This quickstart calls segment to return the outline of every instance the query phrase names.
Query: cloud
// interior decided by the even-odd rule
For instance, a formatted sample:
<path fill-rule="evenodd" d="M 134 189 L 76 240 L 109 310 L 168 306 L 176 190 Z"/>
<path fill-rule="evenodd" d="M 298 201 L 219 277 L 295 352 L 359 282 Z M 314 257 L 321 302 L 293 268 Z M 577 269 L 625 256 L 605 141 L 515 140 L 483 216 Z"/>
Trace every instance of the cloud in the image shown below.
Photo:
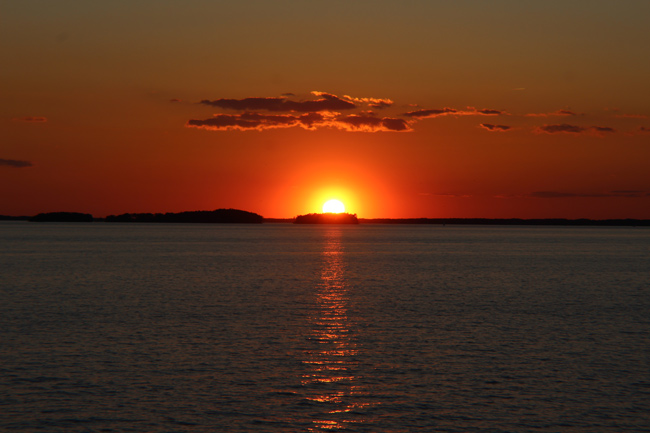
<path fill-rule="evenodd" d="M 645 126 L 640 126 L 637 131 L 637 133 L 641 133 L 645 134 L 650 133 L 650 128 L 644 127 Z"/>
<path fill-rule="evenodd" d="M 439 196 L 443 197 L 462 198 L 470 198 L 474 196 L 472 194 L 464 193 L 432 193 L 431 195 Z"/>
<path fill-rule="evenodd" d="M 530 197 L 541 198 L 561 198 L 574 197 L 585 196 L 584 194 L 580 195 L 581 194 L 563 192 L 553 191 L 536 191 L 529 194 Z"/>
<path fill-rule="evenodd" d="M 422 109 L 404 113 L 405 116 L 417 118 L 429 118 L 447 115 L 454 114 L 459 111 L 451 108 L 444 108 L 442 109 Z"/>
<path fill-rule="evenodd" d="M 18 160 L 6 159 L 0 159 L 0 166 L 4 166 L 18 168 L 30 167 L 33 166 L 33 163 L 29 161 Z"/>
<path fill-rule="evenodd" d="M 575 134 L 586 133 L 613 133 L 617 131 L 610 127 L 599 126 L 583 127 L 575 125 L 567 124 L 554 124 L 552 125 L 543 125 L 538 127 L 534 129 L 534 132 L 539 133 L 555 134 L 558 133 L 571 133 Z"/>
<path fill-rule="evenodd" d="M 538 191 L 528 194 L 529 197 L 536 198 L 591 198 L 614 197 L 645 197 L 649 195 L 648 191 L 634 190 L 616 190 L 602 193 L 579 193 L 571 192 L 549 191 Z"/>
<path fill-rule="evenodd" d="M 400 132 L 407 131 L 411 129 L 408 122 L 403 119 L 386 117 L 380 118 L 370 114 L 363 114 L 359 115 L 353 115 L 337 116 L 333 122 L 330 122 L 330 126 L 351 131 L 377 132 L 380 131 L 393 131 Z"/>
<path fill-rule="evenodd" d="M 187 127 L 192 127 L 215 131 L 224 130 L 261 130 L 279 128 L 287 128 L 296 126 L 300 126 L 307 129 L 312 129 L 315 122 L 321 122 L 325 119 L 321 114 L 315 113 L 308 113 L 300 115 L 285 114 L 277 115 L 270 115 L 251 112 L 246 112 L 241 114 L 219 114 L 207 119 L 202 120 L 198 119 L 190 119 L 186 124 Z"/>
<path fill-rule="evenodd" d="M 175 103 L 181 102 L 181 99 L 176 98 L 172 98 L 171 100 L 170 98 L 170 102 Z"/>
<path fill-rule="evenodd" d="M 293 93 L 285 93 L 278 97 L 249 97 L 241 99 L 230 99 L 200 100 L 200 104 L 224 110 L 232 110 L 239 113 L 217 113 L 206 119 L 191 119 L 186 122 L 186 127 L 190 127 L 216 131 L 231 130 L 263 130 L 277 128 L 299 127 L 310 130 L 325 127 L 349 131 L 361 131 L 366 132 L 389 131 L 403 132 L 412 130 L 412 125 L 421 119 L 448 115 L 453 116 L 495 116 L 509 114 L 505 111 L 487 108 L 479 109 L 471 107 L 461 110 L 447 107 L 442 109 L 420 109 L 404 113 L 398 117 L 377 116 L 371 109 L 388 109 L 394 105 L 394 101 L 388 98 L 356 97 L 348 95 L 338 96 L 327 92 L 311 91 L 312 98 L 298 100 Z M 484 128 L 497 131 L 509 130 L 510 126 L 485 124 Z M 350 114 L 341 113 L 349 110 L 355 110 Z M 180 101 L 173 98 L 172 102 Z"/>
<path fill-rule="evenodd" d="M 554 112 L 548 113 L 532 113 L 526 114 L 526 116 L 531 117 L 541 117 L 562 116 L 578 116 L 578 113 L 575 112 L 570 110 L 565 109 L 561 109 Z"/>
<path fill-rule="evenodd" d="M 48 122 L 46 117 L 38 116 L 24 116 L 26 117 L 13 118 L 12 121 L 17 122 L 40 123 Z"/>
<path fill-rule="evenodd" d="M 227 110 L 235 110 L 240 112 L 234 114 L 218 113 L 207 119 L 191 119 L 186 122 L 186 127 L 197 128 L 215 131 L 234 130 L 260 130 L 297 127 L 312 130 L 319 128 L 334 128 L 346 131 L 375 132 L 382 131 L 391 131 L 402 132 L 411 130 L 411 121 L 396 117 L 387 117 L 377 116 L 374 112 L 361 110 L 366 107 L 381 109 L 391 107 L 394 101 L 384 98 L 359 98 L 346 95 L 342 97 L 325 92 L 311 91 L 312 99 L 298 100 L 292 98 L 293 94 L 286 93 L 279 97 L 253 97 L 238 99 L 201 100 L 200 104 Z M 358 112 L 351 114 L 344 114 L 340 111 L 354 110 Z"/>
<path fill-rule="evenodd" d="M 612 133 L 617 131 L 614 128 L 608 127 L 592 126 L 591 129 L 596 132 L 603 133 Z"/>
<path fill-rule="evenodd" d="M 474 114 L 485 115 L 500 115 L 504 114 L 504 112 L 500 110 L 490 109 L 484 109 L 478 110 L 474 109 L 475 114 L 470 111 L 469 111 L 465 114 L 470 115 Z"/>
<path fill-rule="evenodd" d="M 535 131 L 539 133 L 546 133 L 550 134 L 559 133 L 580 133 L 584 132 L 588 129 L 583 127 L 567 124 L 558 124 L 556 125 L 545 125 L 538 127 Z"/>
<path fill-rule="evenodd" d="M 490 131 L 500 131 L 502 132 L 511 129 L 511 127 L 506 125 L 496 125 L 484 123 L 480 125 L 481 127 Z"/>
<path fill-rule="evenodd" d="M 349 131 L 369 132 L 390 131 L 402 132 L 410 130 L 409 123 L 403 119 L 386 117 L 378 117 L 370 113 L 355 115 L 344 115 L 335 112 L 307 113 L 299 115 L 289 114 L 270 115 L 251 112 L 247 112 L 240 114 L 219 114 L 205 120 L 191 119 L 186 123 L 186 127 L 192 127 L 215 131 L 232 130 L 256 130 L 260 131 L 269 129 L 299 127 L 310 130 L 318 128 L 329 127 Z"/>
<path fill-rule="evenodd" d="M 424 118 L 431 118 L 450 115 L 455 116 L 478 115 L 493 116 L 507 114 L 505 111 L 492 109 L 477 109 L 474 107 L 469 107 L 465 110 L 459 110 L 447 107 L 440 109 L 422 109 L 404 113 L 405 116 L 421 119 Z"/>
<path fill-rule="evenodd" d="M 635 197 L 646 196 L 650 194 L 650 193 L 645 191 L 639 190 L 614 190 L 609 193 L 619 196 L 624 196 Z"/>
<path fill-rule="evenodd" d="M 327 111 L 348 110 L 358 108 L 354 103 L 340 98 L 335 95 L 323 92 L 312 92 L 312 94 L 321 98 L 314 100 L 293 101 L 285 97 L 252 97 L 241 99 L 233 99 L 203 100 L 199 103 L 209 106 L 241 111 L 254 110 L 261 110 L 282 112 L 302 112 L 307 113 L 314 112 Z"/>
<path fill-rule="evenodd" d="M 369 107 L 379 109 L 387 108 L 393 105 L 395 102 L 389 99 L 371 98 L 355 98 L 348 95 L 344 95 L 344 98 L 354 103 L 361 104 L 367 104 Z"/>

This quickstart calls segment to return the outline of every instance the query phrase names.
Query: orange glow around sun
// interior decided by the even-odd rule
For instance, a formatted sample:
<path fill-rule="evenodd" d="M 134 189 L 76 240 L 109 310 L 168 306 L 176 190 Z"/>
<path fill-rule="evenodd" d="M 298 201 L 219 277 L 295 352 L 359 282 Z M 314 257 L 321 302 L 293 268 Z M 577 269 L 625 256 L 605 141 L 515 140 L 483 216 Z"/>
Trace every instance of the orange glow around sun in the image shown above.
<path fill-rule="evenodd" d="M 340 200 L 332 199 L 324 203 L 322 209 L 323 213 L 341 213 L 345 212 L 345 206 Z"/>
<path fill-rule="evenodd" d="M 298 164 L 286 172 L 283 187 L 270 192 L 266 204 L 270 209 L 259 208 L 262 215 L 300 215 L 325 212 L 323 208 L 324 203 L 334 199 L 344 204 L 344 213 L 357 214 L 359 218 L 382 218 L 384 214 L 393 217 L 403 217 L 404 213 L 398 213 L 401 208 L 395 199 L 396 192 L 385 184 L 390 180 L 385 177 L 381 169 L 373 170 L 358 163 L 327 160 L 302 165 Z M 329 142 L 324 142 L 322 147 L 326 147 Z"/>

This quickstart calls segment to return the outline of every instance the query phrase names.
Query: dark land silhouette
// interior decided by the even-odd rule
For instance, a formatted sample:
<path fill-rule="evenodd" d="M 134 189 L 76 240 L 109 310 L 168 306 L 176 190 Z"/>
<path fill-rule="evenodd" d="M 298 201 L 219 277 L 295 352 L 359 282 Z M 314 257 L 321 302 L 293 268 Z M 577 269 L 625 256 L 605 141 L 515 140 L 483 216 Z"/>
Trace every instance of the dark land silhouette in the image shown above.
<path fill-rule="evenodd" d="M 120 222 L 151 222 L 174 223 L 280 223 L 313 224 L 413 224 L 436 225 L 493 225 L 516 226 L 611 226 L 650 227 L 650 219 L 605 219 L 601 220 L 587 219 L 565 219 L 561 218 L 543 219 L 528 219 L 512 218 L 506 219 L 472 218 L 359 218 L 354 214 L 313 213 L 292 218 L 265 218 L 255 213 L 234 209 L 218 209 L 213 211 L 191 211 L 176 213 L 127 213 L 119 215 L 110 215 L 105 218 L 94 218 L 91 214 L 72 212 L 58 212 L 40 213 L 34 216 L 18 216 L 0 215 L 0 221 L 66 222 L 89 222 L 93 221 Z"/>
<path fill-rule="evenodd" d="M 0 221 L 26 221 L 33 217 L 27 216 L 14 216 L 4 215 L 0 215 Z"/>
<path fill-rule="evenodd" d="M 296 224 L 358 224 L 359 221 L 356 214 L 342 213 L 310 213 L 312 214 L 300 215 L 295 218 L 293 222 Z"/>
<path fill-rule="evenodd" d="M 93 222 L 93 217 L 91 214 L 72 212 L 52 212 L 50 213 L 40 213 L 30 218 L 29 217 L 29 221 L 38 222 Z"/>
<path fill-rule="evenodd" d="M 523 226 L 530 225 L 553 226 L 650 226 L 650 220 L 628 219 L 607 219 L 603 220 L 581 219 L 564 219 L 560 218 L 546 219 L 525 219 L 513 218 L 509 219 L 471 218 L 403 218 L 399 219 L 379 218 L 373 219 L 360 219 L 360 223 L 365 224 L 412 224 L 463 225 L 514 225 Z"/>
<path fill-rule="evenodd" d="M 135 222 L 158 223 L 230 223 L 261 224 L 263 221 L 263 217 L 255 213 L 234 209 L 219 209 L 212 211 L 189 211 L 177 213 L 127 213 L 119 215 L 110 215 L 105 218 L 105 222 Z"/>

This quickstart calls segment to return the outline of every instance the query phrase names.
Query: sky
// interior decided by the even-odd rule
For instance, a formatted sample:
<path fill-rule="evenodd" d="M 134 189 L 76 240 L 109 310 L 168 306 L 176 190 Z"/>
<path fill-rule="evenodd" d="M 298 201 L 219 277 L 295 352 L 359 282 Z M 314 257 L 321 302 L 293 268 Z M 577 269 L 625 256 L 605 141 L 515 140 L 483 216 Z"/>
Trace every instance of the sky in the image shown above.
<path fill-rule="evenodd" d="M 650 29 L 650 2 L 644 0 L 485 1 L 481 0 L 261 1 L 0 1 L 0 215 L 24 215 L 60 211 L 92 213 L 96 217 L 129 212 L 172 212 L 236 208 L 279 219 L 319 211 L 327 199 L 341 199 L 348 211 L 364 218 L 650 218 Z"/>

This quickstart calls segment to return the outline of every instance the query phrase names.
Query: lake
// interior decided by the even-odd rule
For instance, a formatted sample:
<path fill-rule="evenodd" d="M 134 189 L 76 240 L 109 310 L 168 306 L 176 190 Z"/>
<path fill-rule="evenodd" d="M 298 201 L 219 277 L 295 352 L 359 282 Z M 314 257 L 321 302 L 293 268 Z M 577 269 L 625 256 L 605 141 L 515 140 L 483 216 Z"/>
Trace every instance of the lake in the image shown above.
<path fill-rule="evenodd" d="M 650 430 L 650 229 L 627 227 L 559 227 L 376 225 L 257 225 L 62 223 L 1 222 L 0 235 L 0 429 L 18 432 L 305 432 L 334 431 L 369 432 L 637 432 Z"/>

